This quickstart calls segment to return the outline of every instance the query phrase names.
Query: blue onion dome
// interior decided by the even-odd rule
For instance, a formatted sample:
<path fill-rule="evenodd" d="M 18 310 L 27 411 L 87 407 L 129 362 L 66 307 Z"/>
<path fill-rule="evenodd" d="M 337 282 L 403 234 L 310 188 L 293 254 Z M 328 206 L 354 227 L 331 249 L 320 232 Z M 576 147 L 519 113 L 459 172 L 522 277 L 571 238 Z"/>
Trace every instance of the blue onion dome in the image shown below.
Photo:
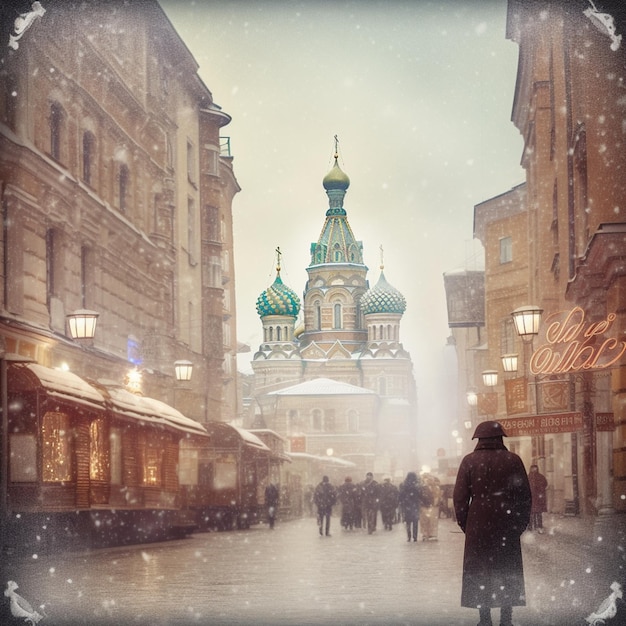
<path fill-rule="evenodd" d="M 300 310 L 300 300 L 296 293 L 290 288 L 284 284 L 280 276 L 280 270 L 278 270 L 274 283 L 263 292 L 258 298 L 256 304 L 256 309 L 258 314 L 261 318 L 271 315 L 279 315 L 290 316 L 296 318 Z"/>
<path fill-rule="evenodd" d="M 350 184 L 350 179 L 341 169 L 338 164 L 338 156 L 335 154 L 335 163 L 333 167 L 326 175 L 323 180 L 323 187 L 327 190 L 347 190 Z"/>
<path fill-rule="evenodd" d="M 378 281 L 374 287 L 365 292 L 361 298 L 360 302 L 362 313 L 365 315 L 373 313 L 386 313 L 403 314 L 406 309 L 406 302 L 405 298 L 398 290 L 388 283 L 381 268 L 381 273 Z"/>

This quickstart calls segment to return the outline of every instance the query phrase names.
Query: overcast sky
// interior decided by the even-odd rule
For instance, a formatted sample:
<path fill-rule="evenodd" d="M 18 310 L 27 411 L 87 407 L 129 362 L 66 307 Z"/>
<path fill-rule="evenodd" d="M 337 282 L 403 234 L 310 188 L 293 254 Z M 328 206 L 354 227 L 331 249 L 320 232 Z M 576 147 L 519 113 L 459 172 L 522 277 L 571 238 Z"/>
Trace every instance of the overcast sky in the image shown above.
<path fill-rule="evenodd" d="M 413 358 L 418 389 L 420 431 L 426 456 L 441 446 L 450 449 L 450 417 L 445 415 L 446 400 L 450 395 L 442 369 L 448 326 L 442 273 L 461 268 L 482 269 L 482 247 L 472 240 L 473 206 L 524 181 L 520 162 L 523 140 L 510 120 L 517 67 L 518 46 L 506 38 L 506 1 L 335 0 L 302 2 L 163 0 L 161 5 L 200 66 L 199 73 L 217 102 L 233 120 L 221 133 L 230 137 L 236 175 L 242 190 L 233 201 L 234 220 L 238 338 L 253 350 L 240 358 L 240 370 L 250 372 L 249 362 L 262 340 L 261 324 L 255 310 L 256 297 L 274 280 L 275 247 L 282 248 L 282 280 L 301 295 L 307 278 L 310 244 L 318 239 L 329 203 L 321 181 L 333 164 L 333 135 L 339 137 L 340 165 L 352 180 L 344 204 L 354 235 L 363 242 L 370 286 L 378 280 L 382 244 L 386 279 L 406 296 L 408 306 L 401 325 L 401 339 Z"/>

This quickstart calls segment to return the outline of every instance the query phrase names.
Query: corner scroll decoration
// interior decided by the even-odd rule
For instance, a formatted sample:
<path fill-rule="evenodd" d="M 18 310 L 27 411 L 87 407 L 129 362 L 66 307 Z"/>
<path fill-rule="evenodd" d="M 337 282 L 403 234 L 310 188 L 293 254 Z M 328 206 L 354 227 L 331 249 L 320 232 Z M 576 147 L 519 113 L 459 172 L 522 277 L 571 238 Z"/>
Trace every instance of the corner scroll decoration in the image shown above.
<path fill-rule="evenodd" d="M 32 3 L 30 12 L 22 14 L 15 19 L 14 24 L 14 30 L 15 34 L 10 34 L 8 46 L 16 51 L 19 47 L 19 41 L 25 33 L 32 25 L 36 19 L 42 17 L 46 11 L 38 0 Z"/>

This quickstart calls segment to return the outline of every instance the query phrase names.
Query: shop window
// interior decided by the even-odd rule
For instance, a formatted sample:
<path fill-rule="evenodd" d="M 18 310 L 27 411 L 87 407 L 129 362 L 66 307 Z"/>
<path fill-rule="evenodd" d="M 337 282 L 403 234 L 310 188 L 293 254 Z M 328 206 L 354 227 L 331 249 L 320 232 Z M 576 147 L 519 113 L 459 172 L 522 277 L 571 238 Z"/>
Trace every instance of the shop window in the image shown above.
<path fill-rule="evenodd" d="M 188 442 L 183 440 L 180 442 L 179 457 L 179 481 L 181 485 L 198 485 L 198 450 Z"/>
<path fill-rule="evenodd" d="M 153 437 L 149 437 L 142 449 L 143 485 L 150 486 L 161 486 L 162 482 L 163 460 L 163 443 L 159 438 Z"/>
<path fill-rule="evenodd" d="M 69 416 L 59 412 L 48 412 L 43 416 L 42 429 L 42 478 L 44 482 L 61 482 L 70 481 L 72 477 L 71 459 L 73 455 L 69 425 Z"/>
<path fill-rule="evenodd" d="M 37 481 L 36 440 L 35 435 L 27 434 L 16 434 L 12 433 L 10 436 L 10 465 L 9 469 L 10 481 L 14 483 L 33 482 Z"/>
<path fill-rule="evenodd" d="M 109 473 L 108 448 L 106 434 L 106 425 L 104 419 L 96 419 L 90 423 L 90 480 L 108 481 L 109 477 Z"/>
<path fill-rule="evenodd" d="M 110 478 L 111 484 L 120 485 L 122 484 L 122 441 L 121 430 L 118 428 L 111 428 L 109 437 L 110 449 Z"/>

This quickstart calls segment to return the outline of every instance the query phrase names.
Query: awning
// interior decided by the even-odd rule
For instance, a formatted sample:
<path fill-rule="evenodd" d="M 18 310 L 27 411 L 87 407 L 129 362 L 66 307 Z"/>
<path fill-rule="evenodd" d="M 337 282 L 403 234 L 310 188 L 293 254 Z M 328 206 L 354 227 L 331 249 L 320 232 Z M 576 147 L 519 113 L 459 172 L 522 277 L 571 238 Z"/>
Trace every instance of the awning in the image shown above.
<path fill-rule="evenodd" d="M 206 430 L 211 436 L 212 440 L 216 447 L 230 447 L 237 443 L 241 443 L 246 446 L 262 452 L 271 453 L 270 448 L 263 443 L 257 436 L 244 429 L 232 425 L 225 422 L 212 421 L 205 424 Z"/>
<path fill-rule="evenodd" d="M 75 404 L 95 410 L 105 410 L 105 397 L 100 391 L 72 372 L 50 368 L 34 363 L 11 366 L 8 373 L 9 387 L 9 392 L 21 391 L 36 391 L 41 388 L 48 397 Z"/>
<path fill-rule="evenodd" d="M 134 394 L 121 387 L 108 385 L 100 383 L 101 388 L 106 398 L 106 403 L 110 410 L 118 415 L 132 419 L 139 420 L 149 423 L 167 426 L 190 433 L 206 435 L 206 430 L 200 423 L 185 416 L 177 410 L 169 405 L 156 399 Z"/>

